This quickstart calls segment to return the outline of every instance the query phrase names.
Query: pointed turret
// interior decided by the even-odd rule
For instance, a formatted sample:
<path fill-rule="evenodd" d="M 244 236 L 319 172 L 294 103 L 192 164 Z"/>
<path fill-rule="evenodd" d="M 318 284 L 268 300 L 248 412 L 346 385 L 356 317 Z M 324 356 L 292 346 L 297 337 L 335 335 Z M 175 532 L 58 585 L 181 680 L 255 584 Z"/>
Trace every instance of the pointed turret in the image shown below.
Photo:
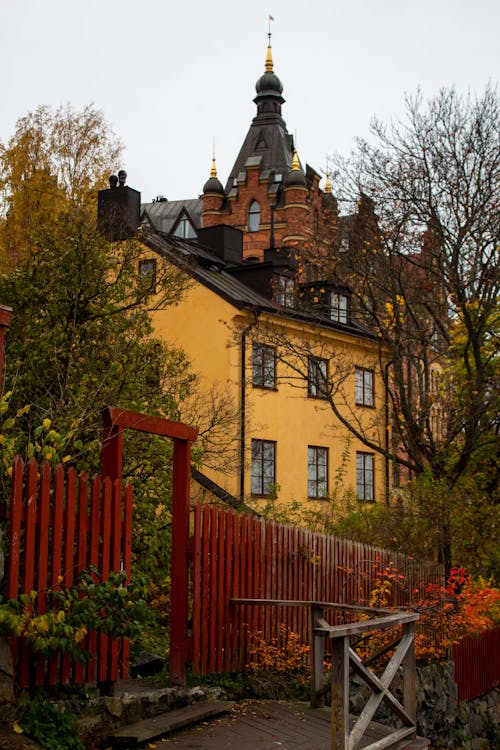
<path fill-rule="evenodd" d="M 204 195 L 211 194 L 217 194 L 224 195 L 224 189 L 222 184 L 217 177 L 216 160 L 213 154 L 212 160 L 212 164 L 209 178 L 203 187 L 203 191 Z"/>
<path fill-rule="evenodd" d="M 291 166 L 293 151 L 293 137 L 287 132 L 286 124 L 281 115 L 281 107 L 285 100 L 282 95 L 283 85 L 274 71 L 271 43 L 269 38 L 265 61 L 265 72 L 257 81 L 255 88 L 257 94 L 254 100 L 257 106 L 257 113 L 253 120 L 230 174 L 226 187 L 226 193 L 231 196 L 230 191 L 237 188 L 238 183 L 245 180 L 247 168 L 257 165 L 261 177 L 267 178 L 271 172 L 276 175 L 278 180 L 284 180 Z"/>
<path fill-rule="evenodd" d="M 291 168 L 287 176 L 285 181 L 285 185 L 287 188 L 292 187 L 297 187 L 306 188 L 306 178 L 299 161 L 297 151 L 295 148 L 294 151 Z"/>

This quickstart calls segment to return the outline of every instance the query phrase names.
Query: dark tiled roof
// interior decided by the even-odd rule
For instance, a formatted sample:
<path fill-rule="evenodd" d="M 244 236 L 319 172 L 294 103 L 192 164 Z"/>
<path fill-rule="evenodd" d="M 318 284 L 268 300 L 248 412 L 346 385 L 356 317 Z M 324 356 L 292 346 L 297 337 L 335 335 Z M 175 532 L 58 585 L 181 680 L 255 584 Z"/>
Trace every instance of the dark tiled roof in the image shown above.
<path fill-rule="evenodd" d="M 184 240 L 171 235 L 167 236 L 145 228 L 140 240 L 151 249 L 180 267 L 202 284 L 239 309 L 248 309 L 258 312 L 269 312 L 293 320 L 363 338 L 376 339 L 375 335 L 366 327 L 354 321 L 349 324 L 342 324 L 309 312 L 280 306 L 240 281 L 226 269 L 224 261 L 196 240 Z"/>

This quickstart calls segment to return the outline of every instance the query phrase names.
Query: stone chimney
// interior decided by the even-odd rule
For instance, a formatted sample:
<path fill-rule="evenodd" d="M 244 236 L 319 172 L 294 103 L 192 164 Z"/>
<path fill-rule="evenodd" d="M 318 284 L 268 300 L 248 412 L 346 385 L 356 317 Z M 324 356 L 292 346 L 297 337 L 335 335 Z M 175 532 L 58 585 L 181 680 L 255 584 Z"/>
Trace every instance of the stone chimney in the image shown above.
<path fill-rule="evenodd" d="M 98 192 L 98 229 L 105 238 L 112 242 L 131 238 L 136 234 L 140 219 L 140 210 L 141 196 L 139 192 L 125 185 L 127 173 L 121 169 L 117 176 L 111 175 L 109 179 L 110 188 Z"/>

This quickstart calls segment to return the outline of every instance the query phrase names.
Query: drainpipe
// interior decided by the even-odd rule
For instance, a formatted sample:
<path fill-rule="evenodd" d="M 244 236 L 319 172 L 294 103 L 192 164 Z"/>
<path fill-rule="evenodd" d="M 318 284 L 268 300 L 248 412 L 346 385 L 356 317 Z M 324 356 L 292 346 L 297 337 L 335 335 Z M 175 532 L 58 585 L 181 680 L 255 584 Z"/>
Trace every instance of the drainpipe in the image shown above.
<path fill-rule="evenodd" d="M 3 381 L 4 359 L 4 339 L 5 329 L 9 327 L 11 322 L 12 308 L 0 305 L 0 396 L 3 391 Z"/>
<path fill-rule="evenodd" d="M 246 344 L 248 334 L 257 322 L 259 313 L 254 310 L 254 320 L 243 330 L 241 335 L 240 354 L 241 358 L 240 363 L 240 465 L 239 492 L 240 502 L 245 503 L 245 452 L 246 430 Z"/>
<path fill-rule="evenodd" d="M 390 460 L 388 456 L 390 448 L 390 436 L 391 432 L 389 400 L 389 369 L 393 364 L 392 360 L 385 364 L 385 449 L 386 453 L 385 458 L 385 500 L 387 505 L 389 505 L 390 499 Z"/>
<path fill-rule="evenodd" d="M 270 208 L 271 213 L 270 236 L 270 242 L 269 249 L 274 251 L 275 247 L 274 224 L 275 220 L 274 218 L 274 214 L 276 206 L 275 202 L 272 202 Z"/>

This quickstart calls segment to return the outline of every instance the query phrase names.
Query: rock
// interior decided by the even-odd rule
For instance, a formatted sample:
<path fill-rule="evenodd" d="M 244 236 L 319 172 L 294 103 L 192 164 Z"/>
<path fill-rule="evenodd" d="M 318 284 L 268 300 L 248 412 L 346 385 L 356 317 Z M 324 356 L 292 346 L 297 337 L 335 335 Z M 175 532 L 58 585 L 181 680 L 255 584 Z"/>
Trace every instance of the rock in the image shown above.
<path fill-rule="evenodd" d="M 14 699 L 13 686 L 14 667 L 10 648 L 6 639 L 2 637 L 0 640 L 0 703 L 9 703 Z"/>
<path fill-rule="evenodd" d="M 123 712 L 123 704 L 120 698 L 109 696 L 104 697 L 104 704 L 108 713 L 113 716 L 117 718 L 121 717 Z"/>
<path fill-rule="evenodd" d="M 160 672 L 165 663 L 165 659 L 158 654 L 142 651 L 139 654 L 133 666 L 131 667 L 130 672 L 132 677 L 145 677 L 154 675 Z"/>

